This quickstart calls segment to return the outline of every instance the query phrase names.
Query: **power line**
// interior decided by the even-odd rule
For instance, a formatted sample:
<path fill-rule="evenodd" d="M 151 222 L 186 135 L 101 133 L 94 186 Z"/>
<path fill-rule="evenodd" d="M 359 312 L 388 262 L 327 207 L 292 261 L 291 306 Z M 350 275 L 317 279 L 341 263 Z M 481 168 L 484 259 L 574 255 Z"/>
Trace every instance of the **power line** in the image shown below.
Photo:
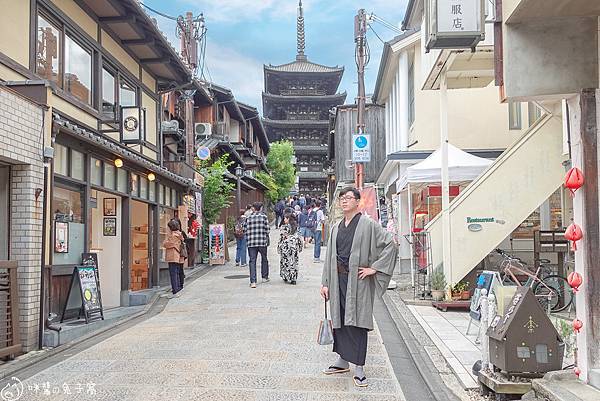
<path fill-rule="evenodd" d="M 152 12 L 161 16 L 165 18 L 177 21 L 177 17 L 174 17 L 161 12 L 154 9 L 147 5 L 142 2 L 140 2 L 141 5 L 146 8 Z"/>
<path fill-rule="evenodd" d="M 386 42 L 382 39 L 372 27 L 371 25 L 368 25 L 368 27 L 382 43 L 385 45 Z"/>

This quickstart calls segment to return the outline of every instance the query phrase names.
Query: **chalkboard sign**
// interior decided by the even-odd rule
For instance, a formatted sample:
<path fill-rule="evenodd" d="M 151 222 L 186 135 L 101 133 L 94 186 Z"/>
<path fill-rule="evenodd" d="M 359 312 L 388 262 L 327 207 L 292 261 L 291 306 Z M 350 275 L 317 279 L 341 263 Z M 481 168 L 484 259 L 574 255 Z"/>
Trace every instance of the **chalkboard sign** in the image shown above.
<path fill-rule="evenodd" d="M 79 317 L 84 316 L 87 324 L 97 313 L 101 319 L 104 320 L 100 289 L 96 265 L 87 264 L 74 267 L 69 291 L 63 312 L 61 322 L 64 320 L 67 311 L 76 309 L 79 310 Z"/>

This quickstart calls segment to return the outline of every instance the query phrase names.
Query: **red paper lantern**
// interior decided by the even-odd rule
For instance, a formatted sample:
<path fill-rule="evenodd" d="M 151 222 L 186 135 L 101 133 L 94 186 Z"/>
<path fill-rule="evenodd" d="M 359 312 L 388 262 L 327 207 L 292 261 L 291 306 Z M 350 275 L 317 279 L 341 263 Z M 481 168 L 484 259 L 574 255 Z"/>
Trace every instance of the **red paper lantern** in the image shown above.
<path fill-rule="evenodd" d="M 572 246 L 572 250 L 575 251 L 577 250 L 576 241 L 580 241 L 583 237 L 583 233 L 581 229 L 577 224 L 573 223 L 567 228 L 567 229 L 565 233 L 565 238 L 573 242 Z"/>
<path fill-rule="evenodd" d="M 578 291 L 579 287 L 582 283 L 582 275 L 577 272 L 572 272 L 568 275 L 567 280 L 569 284 L 572 288 L 574 292 Z"/>
<path fill-rule="evenodd" d="M 576 333 L 579 333 L 581 329 L 583 326 L 583 322 L 579 319 L 575 319 L 572 323 L 573 328 Z"/>
<path fill-rule="evenodd" d="M 575 367 L 574 370 L 574 374 L 578 377 L 579 377 L 581 373 L 581 369 L 577 367 Z"/>
<path fill-rule="evenodd" d="M 572 167 L 567 173 L 565 179 L 565 187 L 569 189 L 573 198 L 576 190 L 583 186 L 584 182 L 584 177 L 582 171 L 576 167 Z"/>

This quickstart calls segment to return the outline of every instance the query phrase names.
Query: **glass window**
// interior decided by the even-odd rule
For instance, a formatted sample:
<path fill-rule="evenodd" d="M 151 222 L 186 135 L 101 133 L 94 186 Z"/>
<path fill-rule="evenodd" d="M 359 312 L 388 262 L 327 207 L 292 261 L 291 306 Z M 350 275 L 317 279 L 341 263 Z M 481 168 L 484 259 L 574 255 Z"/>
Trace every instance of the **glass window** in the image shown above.
<path fill-rule="evenodd" d="M 92 158 L 91 161 L 91 184 L 101 186 L 102 184 L 102 163 L 99 159 Z"/>
<path fill-rule="evenodd" d="M 140 197 L 144 199 L 147 199 L 148 197 L 148 182 L 147 178 L 140 176 L 139 180 L 140 182 Z"/>
<path fill-rule="evenodd" d="M 159 204 L 164 204 L 164 186 L 161 184 L 158 185 L 158 190 L 159 194 L 158 199 Z"/>
<path fill-rule="evenodd" d="M 156 187 L 156 183 L 154 182 L 149 182 L 149 199 L 152 201 L 156 201 L 156 193 L 155 189 Z"/>
<path fill-rule="evenodd" d="M 64 64 L 65 68 L 64 80 L 65 90 L 87 104 L 91 104 L 92 72 L 92 58 L 91 53 L 86 50 L 67 35 L 65 38 L 65 60 Z"/>
<path fill-rule="evenodd" d="M 509 102 L 508 106 L 509 108 L 509 130 L 519 130 L 522 128 L 521 115 L 521 102 Z"/>
<path fill-rule="evenodd" d="M 127 171 L 121 168 L 119 169 L 118 170 L 118 191 L 124 193 L 128 193 L 128 182 Z"/>
<path fill-rule="evenodd" d="M 120 106 L 137 106 L 137 100 L 136 91 L 134 87 L 121 79 L 120 83 L 119 96 L 119 100 Z"/>
<path fill-rule="evenodd" d="M 54 243 L 53 246 L 53 263 L 58 265 L 65 264 L 76 264 L 81 262 L 81 253 L 84 252 L 84 242 L 85 222 L 83 216 L 83 193 L 80 191 L 70 190 L 56 186 L 53 192 L 52 207 L 54 223 L 53 232 Z"/>
<path fill-rule="evenodd" d="M 171 190 L 169 187 L 165 187 L 165 205 L 170 206 L 171 206 Z"/>
<path fill-rule="evenodd" d="M 113 165 L 108 163 L 104 163 L 104 187 L 111 189 L 116 189 L 116 167 Z"/>
<path fill-rule="evenodd" d="M 160 207 L 159 210 L 159 243 L 160 247 L 159 254 L 159 268 L 168 268 L 168 264 L 165 260 L 166 256 L 166 250 L 162 246 L 162 244 L 166 238 L 168 231 L 169 233 L 168 224 L 169 221 L 174 218 L 174 210 L 166 208 Z"/>
<path fill-rule="evenodd" d="M 173 189 L 171 189 L 171 205 L 172 207 L 176 207 L 178 206 L 177 195 L 177 191 Z"/>
<path fill-rule="evenodd" d="M 103 68 L 102 73 L 102 114 L 107 117 L 114 119 L 115 117 L 116 93 L 115 95 L 115 79 L 114 75 L 110 72 Z"/>
<path fill-rule="evenodd" d="M 138 175 L 132 173 L 131 176 L 131 184 L 130 191 L 131 189 L 131 194 L 135 196 L 139 196 L 139 182 Z"/>
<path fill-rule="evenodd" d="M 39 75 L 48 80 L 60 84 L 59 57 L 61 45 L 61 35 L 58 29 L 50 23 L 42 16 L 38 16 L 37 48 L 36 51 L 36 70 Z"/>
<path fill-rule="evenodd" d="M 55 173 L 65 176 L 68 176 L 68 148 L 62 145 L 55 144 L 54 149 L 55 149 L 54 162 L 54 169 Z"/>
<path fill-rule="evenodd" d="M 79 180 L 84 181 L 85 179 L 85 155 L 78 151 L 71 149 L 71 177 Z"/>

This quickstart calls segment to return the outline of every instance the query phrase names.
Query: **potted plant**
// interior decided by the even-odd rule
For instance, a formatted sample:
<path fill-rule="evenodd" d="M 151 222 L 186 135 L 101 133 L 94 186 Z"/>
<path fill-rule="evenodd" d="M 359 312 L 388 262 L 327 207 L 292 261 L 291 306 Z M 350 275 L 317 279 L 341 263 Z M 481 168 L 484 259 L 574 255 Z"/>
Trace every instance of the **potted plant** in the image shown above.
<path fill-rule="evenodd" d="M 459 282 L 452 287 L 452 298 L 456 300 L 468 300 L 470 297 L 470 292 L 468 288 L 469 286 L 469 282 Z"/>
<path fill-rule="evenodd" d="M 443 270 L 441 267 L 437 267 L 433 273 L 431 279 L 432 297 L 434 301 L 439 301 L 444 298 L 445 290 L 447 284 Z"/>

